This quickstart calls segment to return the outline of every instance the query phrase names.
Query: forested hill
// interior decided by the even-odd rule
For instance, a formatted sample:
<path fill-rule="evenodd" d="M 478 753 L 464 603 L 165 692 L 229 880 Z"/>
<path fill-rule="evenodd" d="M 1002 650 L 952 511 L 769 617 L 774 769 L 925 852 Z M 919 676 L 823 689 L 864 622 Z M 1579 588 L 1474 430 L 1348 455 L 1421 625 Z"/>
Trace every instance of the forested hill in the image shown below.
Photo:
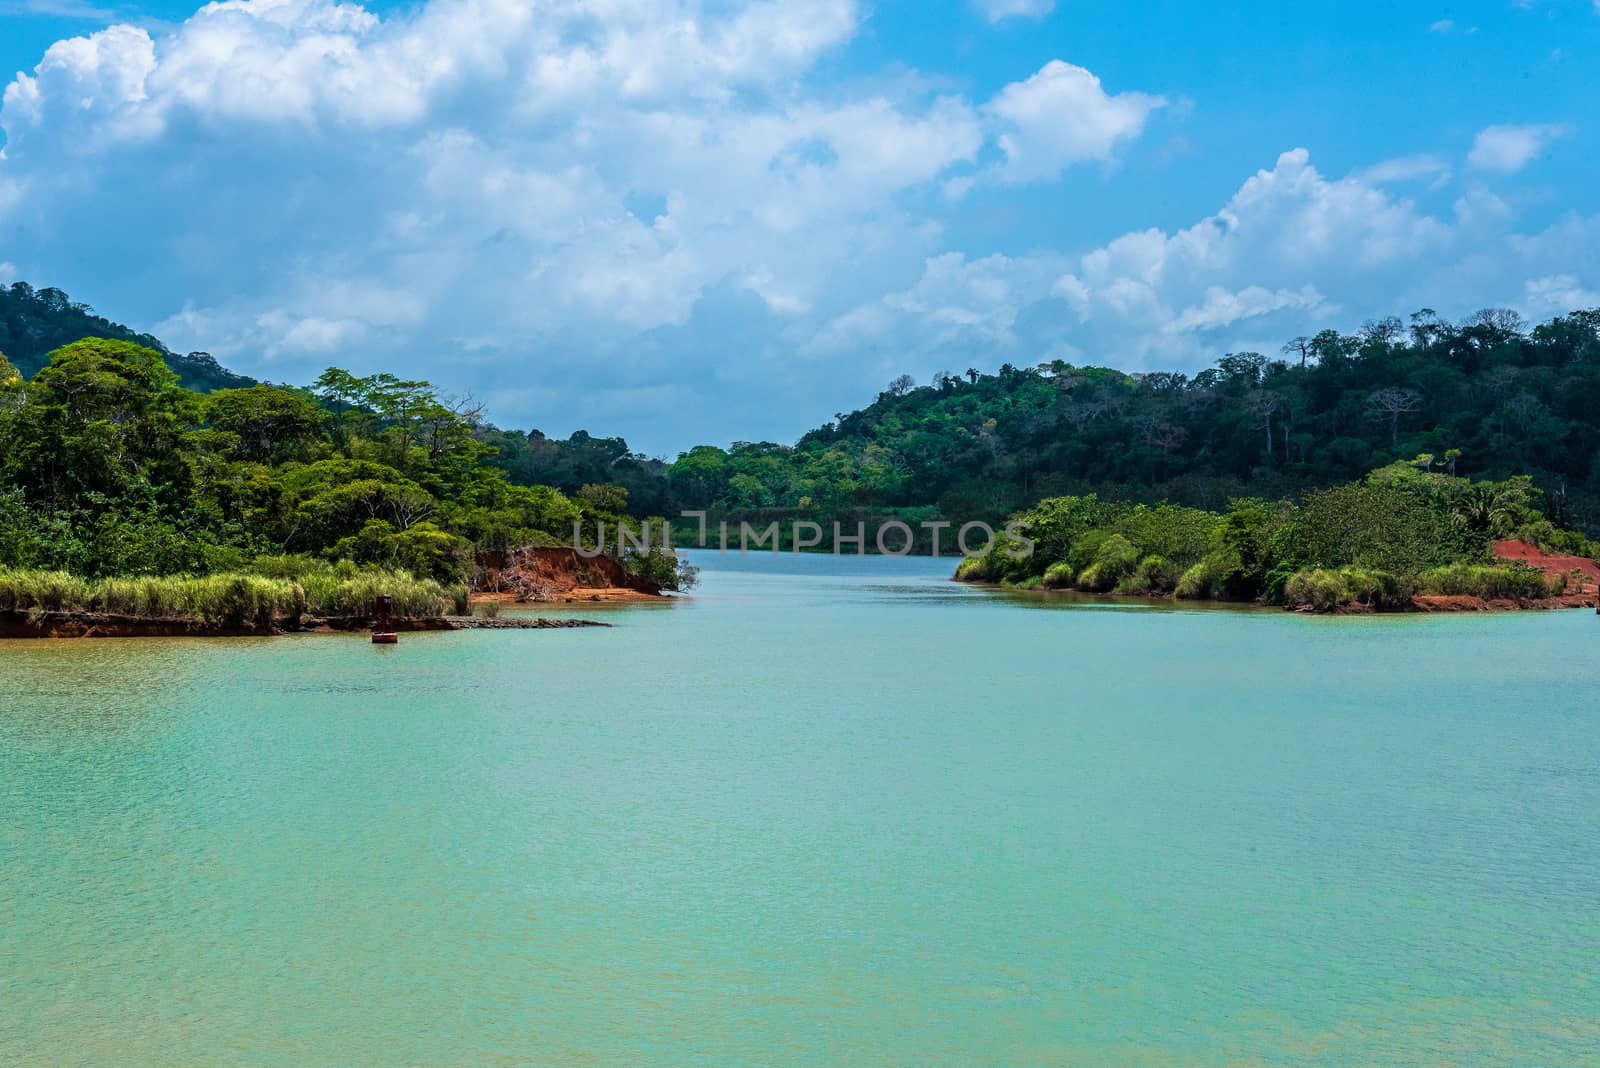
<path fill-rule="evenodd" d="M 659 510 L 707 506 L 740 513 L 784 509 L 837 513 L 850 509 L 935 508 L 947 518 L 991 518 L 1057 495 L 1096 493 L 1105 499 L 1178 503 L 1216 509 L 1239 497 L 1283 498 L 1357 479 L 1374 468 L 1424 455 L 1434 471 L 1488 479 L 1531 474 L 1552 521 L 1600 534 L 1600 310 L 1579 311 L 1530 327 L 1511 311 L 1484 311 L 1455 324 L 1427 311 L 1371 322 L 1350 335 L 1332 330 L 1292 341 L 1276 353 L 1234 352 L 1198 374 L 1128 372 L 1061 362 L 936 377 L 926 385 L 902 377 L 870 405 L 806 435 L 794 446 L 754 443 L 694 448 L 663 469 L 628 456 L 621 441 L 575 437 L 567 443 L 503 434 L 499 461 L 529 480 L 557 484 L 581 466 L 586 481 L 600 481 L 594 466 L 573 462 L 613 444 L 615 480 Z"/>
<path fill-rule="evenodd" d="M 127 341 L 158 351 L 184 388 L 203 393 L 254 385 L 256 381 L 222 368 L 208 352 L 181 354 L 171 352 L 159 339 L 110 321 L 96 314 L 88 305 L 73 302 L 67 294 L 56 288 L 37 289 L 25 282 L 17 282 L 8 287 L 0 286 L 0 350 L 24 377 L 31 377 L 47 363 L 47 353 L 88 336 Z"/>

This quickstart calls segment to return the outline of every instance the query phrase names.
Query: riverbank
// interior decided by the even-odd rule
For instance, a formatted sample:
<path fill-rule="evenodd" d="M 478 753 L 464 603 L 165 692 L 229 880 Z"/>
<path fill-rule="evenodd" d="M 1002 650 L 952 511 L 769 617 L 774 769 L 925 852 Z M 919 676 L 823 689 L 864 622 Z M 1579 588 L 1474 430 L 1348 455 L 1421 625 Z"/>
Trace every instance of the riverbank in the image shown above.
<path fill-rule="evenodd" d="M 0 611 L 0 640 L 13 639 L 213 637 L 219 638 L 262 637 L 289 634 L 361 632 L 371 628 L 370 617 L 320 617 L 282 618 L 267 622 L 214 622 L 199 618 L 154 618 L 115 613 L 58 611 L 30 612 Z M 608 623 L 581 619 L 532 617 L 497 617 L 448 615 L 442 616 L 393 620 L 397 633 L 492 629 L 562 629 L 612 626 Z"/>
<path fill-rule="evenodd" d="M 1600 561 L 1571 555 L 1550 553 L 1522 540 L 1506 540 L 1492 543 L 1496 566 L 1440 569 L 1426 576 L 1434 588 L 1409 588 L 1393 576 L 1353 569 L 1308 571 L 1292 577 L 1285 590 L 1284 611 L 1312 614 L 1348 615 L 1525 611 L 1600 608 Z M 1260 601 L 1183 597 L 1169 590 L 1128 591 L 1083 589 L 1042 581 L 1026 584 L 998 584 L 975 581 L 990 588 L 1045 593 L 1087 593 L 1110 598 L 1144 601 L 1211 603 L 1259 605 Z M 975 582 L 958 570 L 956 581 Z"/>
<path fill-rule="evenodd" d="M 664 597 L 663 586 L 630 572 L 609 555 L 584 556 L 571 546 L 528 546 L 513 550 L 480 551 L 470 593 L 473 604 L 521 604 L 659 600 Z"/>

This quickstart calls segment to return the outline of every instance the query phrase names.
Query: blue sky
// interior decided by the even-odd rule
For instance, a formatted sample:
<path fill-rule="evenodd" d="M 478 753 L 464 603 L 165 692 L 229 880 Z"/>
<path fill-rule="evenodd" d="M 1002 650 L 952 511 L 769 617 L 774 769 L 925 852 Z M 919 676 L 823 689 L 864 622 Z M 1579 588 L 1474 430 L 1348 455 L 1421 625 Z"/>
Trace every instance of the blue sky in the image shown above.
<path fill-rule="evenodd" d="M 305 383 L 329 364 L 414 375 L 483 400 L 501 426 L 615 434 L 656 455 L 738 439 L 785 439 L 868 400 L 892 377 L 1062 358 L 1134 369 L 1195 369 L 1234 349 L 1274 351 L 1288 336 L 1431 305 L 1450 317 L 1501 304 L 1535 319 L 1600 301 L 1599 84 L 1600 4 L 1595 0 L 1498 0 L 1482 3 L 1112 3 L 1107 0 L 523 0 L 442 0 L 406 5 L 290 0 L 115 6 L 68 0 L 0 0 L 0 65 L 11 78 L 0 113 L 0 278 L 59 286 L 108 315 L 266 379 Z"/>

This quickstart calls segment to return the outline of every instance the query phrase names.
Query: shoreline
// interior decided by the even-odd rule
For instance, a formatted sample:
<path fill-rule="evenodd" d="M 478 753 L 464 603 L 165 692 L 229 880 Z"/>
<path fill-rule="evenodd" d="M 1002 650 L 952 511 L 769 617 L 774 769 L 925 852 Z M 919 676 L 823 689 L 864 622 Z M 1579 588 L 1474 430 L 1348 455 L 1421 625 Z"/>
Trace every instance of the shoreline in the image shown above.
<path fill-rule="evenodd" d="M 370 630 L 372 621 L 367 617 L 303 617 L 297 620 L 280 619 L 267 626 L 225 623 L 215 624 L 199 619 L 155 618 L 96 612 L 7 612 L 0 612 L 0 641 L 93 638 L 160 638 L 183 637 L 216 638 L 273 637 L 301 634 L 361 633 Z M 408 633 L 476 630 L 610 628 L 611 623 L 575 618 L 526 617 L 500 618 L 449 615 L 436 617 L 393 620 L 395 632 Z"/>
<path fill-rule="evenodd" d="M 1423 615 L 1480 612 L 1546 611 L 1579 609 L 1600 610 L 1600 597 L 1594 592 L 1520 601 L 1509 599 L 1489 599 L 1468 595 L 1414 595 L 1403 607 L 1383 608 L 1361 603 L 1345 604 L 1320 612 L 1309 606 L 1277 606 L 1258 601 L 1178 598 L 1171 593 L 1123 594 L 1051 587 L 1042 585 L 1016 586 L 964 580 L 952 577 L 950 581 L 1000 594 L 1022 594 L 1049 597 L 1091 598 L 1108 603 L 1148 604 L 1205 609 L 1269 610 L 1295 615 Z"/>
<path fill-rule="evenodd" d="M 1600 561 L 1570 555 L 1550 553 L 1526 542 L 1512 539 L 1492 542 L 1493 557 L 1501 564 L 1524 565 L 1542 571 L 1548 580 L 1561 580 L 1564 587 L 1575 578 L 1576 589 L 1541 598 L 1489 598 L 1475 594 L 1411 594 L 1400 604 L 1384 606 L 1355 600 L 1321 609 L 1308 605 L 1271 605 L 1259 600 L 1235 601 L 1206 598 L 1178 598 L 1172 591 L 1153 591 L 1142 594 L 1088 591 L 1068 586 L 1047 586 L 1042 583 L 1026 586 L 1014 586 L 963 579 L 958 572 L 951 581 L 1002 591 L 1099 597 L 1114 601 L 1177 603 L 1279 610 L 1297 614 L 1336 615 L 1373 615 L 1434 614 L 1472 612 L 1541 611 L 1582 608 L 1600 610 Z"/>

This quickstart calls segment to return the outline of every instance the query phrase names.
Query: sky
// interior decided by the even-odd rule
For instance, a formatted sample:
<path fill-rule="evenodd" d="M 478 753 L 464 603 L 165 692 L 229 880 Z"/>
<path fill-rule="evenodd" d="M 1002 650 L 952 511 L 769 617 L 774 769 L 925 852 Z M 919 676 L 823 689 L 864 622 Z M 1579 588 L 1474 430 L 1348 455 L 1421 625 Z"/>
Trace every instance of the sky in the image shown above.
<path fill-rule="evenodd" d="M 1062 360 L 1134 370 L 1197 370 L 1231 350 L 1276 353 L 1289 337 L 1430 307 L 1454 319 L 1486 306 L 1512 307 L 1533 320 L 1600 303 L 1600 78 L 1600 0 L 1490 0 L 1480 3 L 1243 0 L 1227 6 L 1163 0 L 438 0 L 405 4 L 246 0 L 209 4 L 0 0 L 0 167 L 0 280 L 57 286 L 107 316 L 260 379 L 307 384 L 328 365 L 428 379 L 448 394 L 474 396 L 501 427 L 625 436 L 635 449 L 669 458 L 695 444 L 786 440 L 869 401 L 894 378 Z"/>

